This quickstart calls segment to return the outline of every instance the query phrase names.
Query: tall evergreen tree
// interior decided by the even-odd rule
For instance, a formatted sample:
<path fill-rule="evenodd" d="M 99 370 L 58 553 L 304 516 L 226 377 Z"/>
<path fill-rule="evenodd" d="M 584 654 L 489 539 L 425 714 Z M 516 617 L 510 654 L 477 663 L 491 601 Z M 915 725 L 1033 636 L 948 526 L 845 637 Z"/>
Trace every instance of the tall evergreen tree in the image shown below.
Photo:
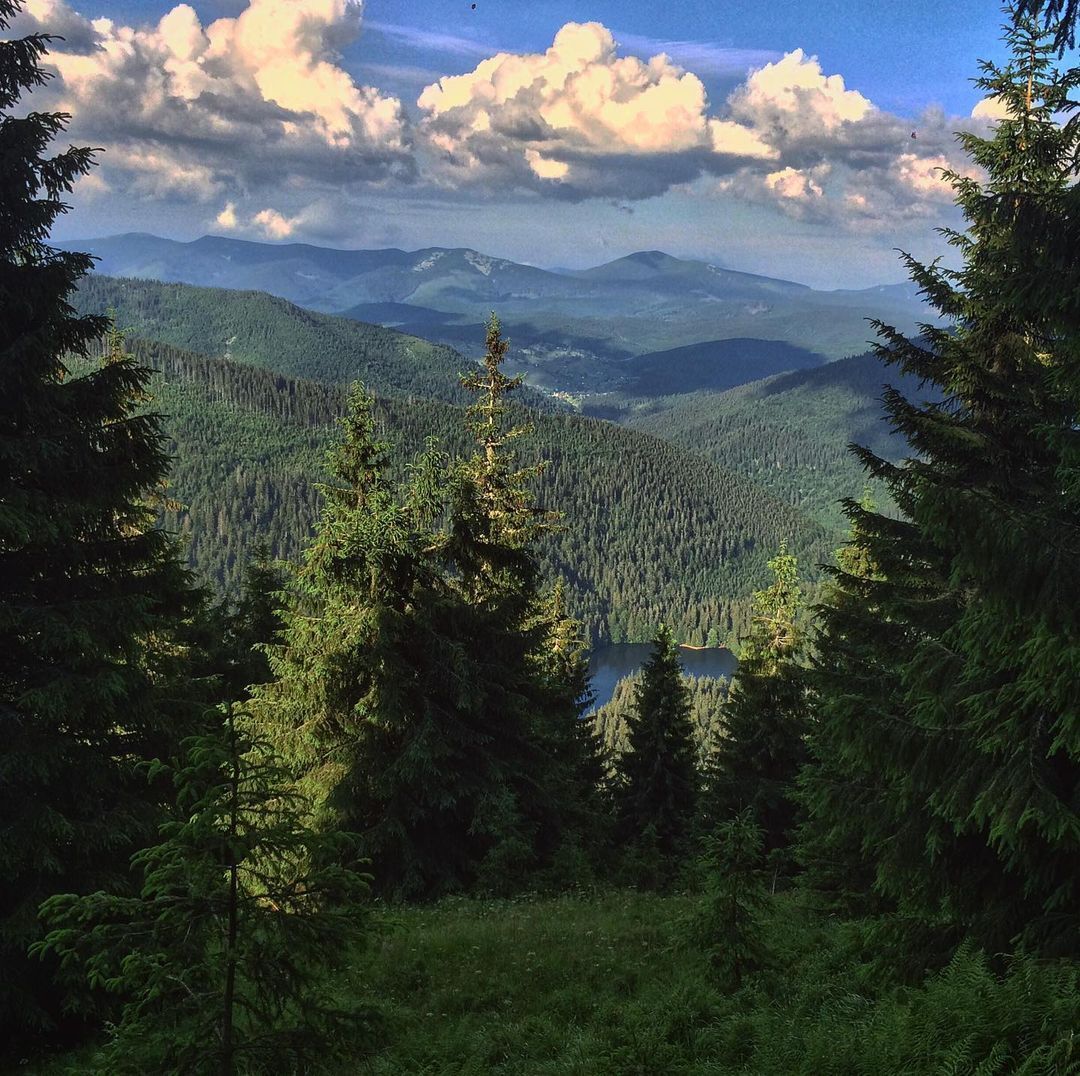
<path fill-rule="evenodd" d="M 616 776 L 617 822 L 619 835 L 625 845 L 645 861 L 655 860 L 656 879 L 661 885 L 670 883 L 690 848 L 697 793 L 694 735 L 690 712 L 690 700 L 672 633 L 662 625 L 653 640 L 653 652 L 643 671 L 643 678 L 635 693 L 635 710 L 628 723 L 628 749 L 619 758 Z"/>
<path fill-rule="evenodd" d="M 371 398 L 358 388 L 352 393 L 341 442 L 328 461 L 334 481 L 323 487 L 324 505 L 314 540 L 294 581 L 280 644 L 269 649 L 273 681 L 256 688 L 249 709 L 290 762 L 316 806 L 320 825 L 332 829 L 343 827 L 359 833 L 361 854 L 371 861 L 377 891 L 391 897 L 428 897 L 470 886 L 487 844 L 472 826 L 478 804 L 491 781 L 485 734 L 474 719 L 473 699 L 477 690 L 457 622 L 459 604 L 445 575 L 440 553 L 446 539 L 440 528 L 446 462 L 433 448 L 414 468 L 406 490 L 397 490 L 389 478 L 387 446 L 376 436 Z"/>
<path fill-rule="evenodd" d="M 274 643 L 283 626 L 281 611 L 282 593 L 285 586 L 284 568 L 274 564 L 265 544 L 256 544 L 254 557 L 245 570 L 238 600 L 228 616 L 227 637 L 235 664 L 231 672 L 230 702 L 242 698 L 249 686 L 270 680 L 270 669 L 265 648 Z"/>
<path fill-rule="evenodd" d="M 998 951 L 1016 941 L 1046 951 L 1080 949 L 1075 924 L 1080 902 L 1076 863 L 1080 855 L 1080 680 L 1072 673 L 1080 664 L 1080 560 L 1076 472 L 1080 402 L 1075 375 L 1080 326 L 1069 320 L 1076 295 L 1055 296 L 1048 281 L 1032 279 L 1031 265 L 1045 265 L 1058 244 L 1054 220 L 1070 204 L 1080 132 L 1070 95 L 1079 75 L 1054 70 L 1050 37 L 1029 18 L 1018 17 L 1007 34 L 1013 59 L 1001 70 L 986 64 L 979 86 L 1009 109 L 990 139 L 965 134 L 961 139 L 986 180 L 951 176 L 968 230 L 949 235 L 965 259 L 957 272 L 910 262 L 913 277 L 937 309 L 955 321 L 955 332 L 925 326 L 923 340 L 909 341 L 883 325 L 883 356 L 938 388 L 945 401 L 921 406 L 890 390 L 885 399 L 891 420 L 919 455 L 900 466 L 861 451 L 870 472 L 885 481 L 905 519 L 896 521 L 850 506 L 860 546 L 876 569 L 874 577 L 840 576 L 846 592 L 857 594 L 880 625 L 867 649 L 879 675 L 845 682 L 842 664 L 825 665 L 817 763 L 842 782 L 819 782 L 810 807 L 840 833 L 851 826 L 851 798 L 864 798 L 867 775 L 873 773 L 878 797 L 860 843 L 873 862 L 877 889 L 910 922 L 973 935 Z M 826 655 L 836 636 L 845 662 L 856 656 L 850 629 L 857 613 L 846 600 L 827 606 L 821 648 Z"/>
<path fill-rule="evenodd" d="M 859 502 L 844 502 L 852 525 L 848 542 L 836 552 L 836 564 L 817 612 L 818 643 L 813 648 L 807 677 L 811 715 L 807 740 L 807 761 L 798 777 L 798 798 L 802 807 L 797 852 L 805 886 L 814 892 L 829 911 L 852 916 L 876 915 L 896 905 L 882 899 L 875 889 L 875 847 L 894 832 L 885 785 L 893 768 L 903 726 L 894 710 L 900 694 L 899 667 L 894 656 L 907 648 L 903 625 L 890 619 L 872 595 L 873 584 L 881 578 L 869 551 L 871 528 L 903 526 L 877 514 L 868 492 Z M 846 751 L 848 740 L 858 734 L 860 725 L 874 723 L 880 732 L 857 756 Z M 899 564 L 892 565 L 893 582 L 899 580 Z"/>
<path fill-rule="evenodd" d="M 38 936 L 37 905 L 58 890 L 86 891 L 115 883 L 135 843 L 153 830 L 144 781 L 133 773 L 133 762 L 168 747 L 168 734 L 154 705 L 152 647 L 168 648 L 169 629 L 186 604 L 186 576 L 176 561 L 170 538 L 156 527 L 152 495 L 164 482 L 168 462 L 158 418 L 144 409 L 147 372 L 123 351 L 120 335 L 111 335 L 104 362 L 91 362 L 88 355 L 109 327 L 102 317 L 77 317 L 67 300 L 92 263 L 88 256 L 51 249 L 46 239 L 75 181 L 92 167 L 91 151 L 73 148 L 49 157 L 49 143 L 65 128 L 67 116 L 55 113 L 14 114 L 21 95 L 48 80 L 42 64 L 50 38 L 36 35 L 0 43 L 0 351 L 6 387 L 0 398 L 0 826 L 0 1026 L 5 1029 L 0 1052 L 57 1017 L 54 964 L 25 960 L 26 946 Z M 0 29 L 7 28 L 20 7 L 14 0 L 0 0 Z"/>
<path fill-rule="evenodd" d="M 766 854 L 775 854 L 789 845 L 795 824 L 794 782 L 805 757 L 807 710 L 804 674 L 799 664 L 804 645 L 803 630 L 798 620 L 802 600 L 796 558 L 783 549 L 768 563 L 776 578 L 771 586 L 754 594 L 754 612 L 749 633 L 742 642 L 737 670 L 723 712 L 719 731 L 710 750 L 705 769 L 704 822 L 708 829 L 748 809 L 755 824 L 761 828 Z"/>
<path fill-rule="evenodd" d="M 555 522 L 535 506 L 532 487 L 544 464 L 519 468 L 514 442 L 532 428 L 527 424 L 514 424 L 508 397 L 520 386 L 521 377 L 508 377 L 502 369 L 508 347 L 495 314 L 488 320 L 484 364 L 462 377 L 462 385 L 477 397 L 467 411 L 467 422 L 477 445 L 474 453 L 454 466 L 445 556 L 459 601 L 458 622 L 461 644 L 470 662 L 474 688 L 473 719 L 484 735 L 493 775 L 472 827 L 487 838 L 490 847 L 481 868 L 481 884 L 494 890 L 522 884 L 527 874 L 548 860 L 561 843 L 563 822 L 557 792 L 561 761 L 543 750 L 545 742 L 566 736 L 552 725 L 563 721 L 568 729 L 576 719 L 566 699 L 552 698 L 542 659 L 548 630 L 541 615 L 540 568 L 535 541 Z"/>
<path fill-rule="evenodd" d="M 56 895 L 41 910 L 51 930 L 37 949 L 54 953 L 120 998 L 123 1009 L 93 1070 L 107 1074 L 168 1072 L 231 1076 L 242 1073 L 339 1071 L 342 1062 L 355 1063 L 372 1041 L 371 1010 L 358 1000 L 339 1002 L 332 977 L 366 937 L 362 906 L 368 889 L 364 877 L 334 864 L 347 838 L 342 834 L 313 832 L 304 820 L 310 811 L 269 748 L 226 707 L 219 729 L 186 741 L 181 761 L 173 766 L 155 763 L 151 771 L 173 777 L 177 816 L 160 827 L 160 841 L 133 857 L 142 882 L 139 894 Z"/>
<path fill-rule="evenodd" d="M 603 853 L 610 834 L 609 817 L 602 794 L 605 778 L 603 747 L 594 721 L 586 716 L 594 698 L 589 677 L 587 645 L 580 624 L 567 612 L 565 584 L 559 579 L 541 611 L 547 635 L 540 656 L 540 671 L 546 691 L 537 726 L 538 743 L 550 769 L 551 783 L 548 794 L 559 811 L 560 847 L 555 854 L 560 864 L 554 873 L 576 875 L 563 880 L 580 880 L 588 875 Z"/>

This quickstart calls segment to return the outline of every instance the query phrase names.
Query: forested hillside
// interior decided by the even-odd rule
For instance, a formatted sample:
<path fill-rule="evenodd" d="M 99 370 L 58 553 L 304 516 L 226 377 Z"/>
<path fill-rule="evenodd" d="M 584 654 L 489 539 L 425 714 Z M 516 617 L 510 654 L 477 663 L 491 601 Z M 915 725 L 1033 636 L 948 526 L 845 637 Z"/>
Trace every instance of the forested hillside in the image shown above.
<path fill-rule="evenodd" d="M 916 398 L 935 396 L 932 389 L 921 390 L 918 379 L 894 368 L 887 368 L 875 354 L 867 353 L 814 368 L 789 372 L 723 392 L 696 392 L 644 401 L 620 414 L 628 426 L 660 436 L 743 475 L 831 529 L 844 527 L 840 498 L 858 498 L 869 479 L 859 460 L 848 449 L 849 443 L 861 444 L 890 459 L 898 459 L 910 451 L 905 441 L 895 435 L 887 421 L 882 401 L 886 384 Z"/>
<path fill-rule="evenodd" d="M 463 402 L 459 376 L 470 362 L 449 348 L 377 326 L 316 313 L 265 293 L 233 291 L 91 275 L 83 279 L 75 296 L 75 307 L 83 313 L 111 313 L 119 327 L 140 337 L 159 341 L 190 351 L 263 367 L 285 375 L 341 384 L 360 379 L 377 392 Z"/>
<path fill-rule="evenodd" d="M 544 570 L 569 582 L 573 609 L 596 640 L 644 639 L 666 617 L 688 642 L 703 643 L 711 628 L 727 639 L 741 620 L 749 592 L 764 579 L 764 563 L 780 541 L 787 540 L 811 566 L 826 557 L 830 547 L 824 531 L 744 478 L 654 437 L 578 416 L 533 414 L 534 431 L 523 442 L 523 460 L 547 462 L 537 486 L 540 505 L 564 514 L 564 525 L 542 542 Z M 266 541 L 276 555 L 294 558 L 309 536 L 317 501 L 316 486 L 323 477 L 322 457 L 345 407 L 345 393 L 337 387 L 287 378 L 260 368 L 194 355 L 163 344 L 133 341 L 134 351 L 144 363 L 165 373 L 152 383 L 174 444 L 172 494 L 187 507 L 176 520 L 199 572 L 220 587 L 234 589 L 256 541 Z M 378 420 L 397 447 L 398 468 L 433 435 L 453 452 L 461 452 L 467 438 L 460 409 L 434 401 L 378 398 Z"/>

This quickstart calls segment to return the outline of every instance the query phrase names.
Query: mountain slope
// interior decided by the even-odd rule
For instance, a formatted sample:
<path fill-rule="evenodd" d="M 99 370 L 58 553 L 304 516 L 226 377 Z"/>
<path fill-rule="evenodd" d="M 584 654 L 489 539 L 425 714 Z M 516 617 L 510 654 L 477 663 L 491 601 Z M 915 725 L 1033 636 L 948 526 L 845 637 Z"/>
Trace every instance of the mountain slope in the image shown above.
<path fill-rule="evenodd" d="M 924 315 L 922 305 L 909 288 L 889 286 L 864 291 L 822 292 L 793 282 L 748 274 L 655 251 L 639 252 L 590 269 L 554 272 L 465 249 L 348 251 L 297 244 L 266 244 L 209 236 L 185 244 L 140 234 L 65 244 L 100 256 L 100 272 L 239 289 L 260 289 L 316 310 L 380 321 L 475 355 L 483 342 L 479 327 L 494 308 L 517 347 L 519 368 L 548 390 L 590 395 L 617 389 L 624 375 L 618 364 L 628 357 L 719 340 L 749 338 L 784 343 L 834 359 L 862 350 L 870 334 L 865 318 L 876 315 L 909 332 Z"/>
<path fill-rule="evenodd" d="M 702 392 L 651 401 L 624 415 L 629 426 L 667 439 L 747 477 L 831 529 L 842 531 L 845 524 L 837 502 L 842 497 L 858 497 L 866 484 L 865 472 L 846 446 L 851 442 L 865 445 L 886 458 L 897 459 L 907 454 L 907 445 L 886 423 L 880 400 L 886 382 L 917 398 L 921 398 L 918 381 L 884 365 L 870 352 L 822 366 L 790 372 L 724 392 Z"/>
<path fill-rule="evenodd" d="M 822 529 L 745 479 L 650 435 L 575 416 L 534 414 L 535 430 L 521 448 L 525 460 L 548 459 L 537 489 L 540 506 L 565 512 L 565 528 L 548 539 L 543 550 L 546 569 L 566 578 L 574 595 L 574 607 L 596 639 L 646 639 L 664 618 L 688 641 L 703 642 L 710 627 L 727 637 L 744 616 L 747 595 L 766 578 L 765 562 L 783 539 L 810 565 L 824 558 L 830 542 Z M 291 379 L 258 368 L 194 355 L 163 344 L 134 341 L 137 355 L 160 373 L 154 380 L 157 405 L 175 442 L 174 495 L 188 507 L 173 521 L 190 540 L 190 554 L 200 573 L 222 587 L 233 584 L 255 541 L 266 540 L 278 555 L 295 556 L 307 538 L 314 515 L 322 456 L 344 405 L 341 388 Z M 456 452 L 466 448 L 462 410 L 439 401 L 383 399 L 378 402 L 378 419 L 399 447 L 398 467 L 432 434 Z"/>
<path fill-rule="evenodd" d="M 117 324 L 145 338 L 154 339 L 182 348 L 260 366 L 286 375 L 335 382 L 364 381 L 374 391 L 461 402 L 465 397 L 459 385 L 459 374 L 470 362 L 449 348 L 378 326 L 312 312 L 262 292 L 242 292 L 92 275 L 83 280 L 72 302 L 80 313 L 113 313 Z"/>

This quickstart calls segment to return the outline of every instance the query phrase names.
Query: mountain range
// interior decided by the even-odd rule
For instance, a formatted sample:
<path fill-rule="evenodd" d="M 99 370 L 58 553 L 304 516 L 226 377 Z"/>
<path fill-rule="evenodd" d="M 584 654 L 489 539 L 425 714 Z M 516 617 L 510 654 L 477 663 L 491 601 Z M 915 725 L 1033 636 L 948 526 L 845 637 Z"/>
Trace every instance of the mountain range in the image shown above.
<path fill-rule="evenodd" d="M 864 351 L 873 332 L 866 319 L 877 316 L 908 333 L 927 315 L 916 291 L 909 283 L 855 290 L 820 291 L 798 283 L 740 272 L 704 262 L 676 258 L 659 251 L 642 251 L 586 270 L 547 270 L 467 249 L 341 250 L 301 244 L 267 244 L 211 235 L 185 243 L 146 234 L 129 234 L 62 244 L 94 254 L 101 274 L 269 293 L 309 309 L 394 328 L 476 357 L 483 345 L 483 322 L 494 309 L 513 343 L 512 364 L 538 390 L 558 395 L 592 413 L 664 390 L 673 378 L 687 391 L 730 386 L 783 370 L 812 366 Z"/>
<path fill-rule="evenodd" d="M 902 450 L 881 420 L 880 389 L 888 374 L 873 354 L 799 368 L 799 354 L 790 346 L 750 340 L 724 342 L 733 353 L 715 364 L 691 345 L 664 358 L 669 376 L 649 382 L 646 356 L 624 362 L 644 396 L 612 408 L 618 423 L 577 415 L 567 404 L 524 388 L 520 395 L 535 431 L 522 446 L 527 461 L 548 460 L 537 490 L 541 505 L 564 513 L 567 526 L 544 543 L 544 566 L 569 582 L 572 606 L 595 640 L 646 638 L 663 615 L 683 638 L 700 643 L 713 628 L 732 640 L 744 624 L 749 593 L 765 579 L 765 560 L 786 540 L 812 578 L 844 531 L 836 498 L 859 495 L 865 479 L 843 445 L 854 437 L 893 457 Z M 112 312 L 138 356 L 160 373 L 153 390 L 173 443 L 173 491 L 183 508 L 170 522 L 189 537 L 188 554 L 199 575 L 217 588 L 232 591 L 256 541 L 265 541 L 277 556 L 295 557 L 306 542 L 316 510 L 324 454 L 344 405 L 343 386 L 359 378 L 378 396 L 380 423 L 399 448 L 398 467 L 433 434 L 454 453 L 466 449 L 459 374 L 471 361 L 453 350 L 394 330 L 309 310 L 264 293 L 93 275 L 83 281 L 72 302 L 82 312 Z M 759 380 L 769 361 L 792 368 Z"/>

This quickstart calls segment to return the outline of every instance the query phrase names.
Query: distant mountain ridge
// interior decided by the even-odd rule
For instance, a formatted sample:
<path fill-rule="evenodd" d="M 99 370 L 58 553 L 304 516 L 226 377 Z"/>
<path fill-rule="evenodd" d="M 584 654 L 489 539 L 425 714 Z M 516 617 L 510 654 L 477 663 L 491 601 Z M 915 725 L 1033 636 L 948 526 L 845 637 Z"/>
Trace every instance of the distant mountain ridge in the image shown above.
<path fill-rule="evenodd" d="M 467 248 L 345 250 L 298 243 L 271 244 L 211 235 L 187 243 L 135 233 L 59 244 L 96 255 L 100 274 L 269 293 L 306 308 L 386 325 L 476 357 L 483 345 L 483 321 L 495 309 L 513 343 L 513 361 L 537 388 L 583 398 L 623 389 L 633 375 L 623 364 L 636 356 L 731 340 L 753 340 L 784 344 L 827 361 L 863 351 L 872 332 L 866 318 L 879 317 L 908 332 L 927 316 L 911 285 L 884 285 L 863 290 L 819 291 L 795 282 L 746 273 L 653 250 L 637 252 L 591 268 L 553 271 L 500 258 Z M 775 366 L 756 370 L 743 361 L 751 380 L 776 371 Z"/>
<path fill-rule="evenodd" d="M 677 287 L 693 286 L 698 296 L 715 298 L 813 292 L 807 285 L 722 268 L 703 262 L 680 259 L 660 251 L 641 251 L 586 269 L 553 271 L 488 255 L 470 248 L 372 249 L 342 249 L 303 244 L 271 244 L 211 235 L 190 241 L 168 240 L 146 233 L 128 233 L 115 236 L 60 243 L 61 248 L 86 250 L 98 258 L 97 272 L 112 276 L 127 276 L 238 289 L 265 290 L 303 305 L 315 304 L 331 313 L 360 302 L 387 302 L 419 304 L 449 291 L 451 302 L 457 275 L 467 280 L 472 292 L 509 300 L 575 297 L 629 284 Z M 341 290 L 354 287 L 340 307 Z"/>

